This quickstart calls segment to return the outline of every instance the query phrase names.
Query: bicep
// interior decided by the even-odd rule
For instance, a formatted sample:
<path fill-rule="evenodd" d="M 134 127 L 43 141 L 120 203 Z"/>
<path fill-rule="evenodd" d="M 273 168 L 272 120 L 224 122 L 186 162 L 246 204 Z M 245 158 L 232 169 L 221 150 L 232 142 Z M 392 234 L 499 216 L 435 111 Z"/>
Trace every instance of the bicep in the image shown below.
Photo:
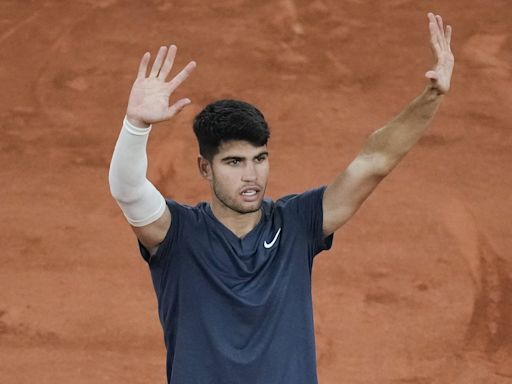
<path fill-rule="evenodd" d="M 350 219 L 379 183 L 387 174 L 390 171 L 382 165 L 382 160 L 374 156 L 362 155 L 358 155 L 343 172 L 326 188 L 323 199 L 323 230 L 326 235 L 332 234 Z"/>
<path fill-rule="evenodd" d="M 158 247 L 164 240 L 166 235 L 170 228 L 172 219 L 171 217 L 171 213 L 168 206 L 166 206 L 164 212 L 160 218 L 153 222 L 147 225 L 139 227 L 131 226 L 133 231 L 139 240 L 146 248 L 151 254 L 155 254 Z"/>

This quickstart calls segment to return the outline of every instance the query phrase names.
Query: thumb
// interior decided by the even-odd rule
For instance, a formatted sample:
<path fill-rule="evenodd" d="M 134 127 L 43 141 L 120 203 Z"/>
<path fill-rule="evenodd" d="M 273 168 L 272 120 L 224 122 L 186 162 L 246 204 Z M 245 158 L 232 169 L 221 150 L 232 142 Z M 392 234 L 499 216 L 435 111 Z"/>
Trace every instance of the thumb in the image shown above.
<path fill-rule="evenodd" d="M 425 72 L 425 77 L 426 77 L 431 80 L 437 80 L 438 78 L 438 76 L 436 72 L 432 70 Z"/>

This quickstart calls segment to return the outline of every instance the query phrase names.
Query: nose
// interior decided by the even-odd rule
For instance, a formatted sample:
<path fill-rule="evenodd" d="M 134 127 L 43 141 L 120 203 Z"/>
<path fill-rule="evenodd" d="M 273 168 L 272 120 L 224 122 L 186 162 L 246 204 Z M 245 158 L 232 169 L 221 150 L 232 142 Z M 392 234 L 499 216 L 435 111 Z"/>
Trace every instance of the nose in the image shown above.
<path fill-rule="evenodd" d="M 249 162 L 244 169 L 244 171 L 242 175 L 242 181 L 247 182 L 251 182 L 256 180 L 256 170 L 255 165 L 251 162 Z"/>

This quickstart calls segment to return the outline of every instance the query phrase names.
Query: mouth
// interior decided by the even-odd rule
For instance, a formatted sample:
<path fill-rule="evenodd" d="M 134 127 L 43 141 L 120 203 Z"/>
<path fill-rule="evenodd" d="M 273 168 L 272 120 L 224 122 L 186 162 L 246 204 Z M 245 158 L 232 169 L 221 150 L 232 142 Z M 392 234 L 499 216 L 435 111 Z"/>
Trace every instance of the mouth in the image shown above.
<path fill-rule="evenodd" d="M 256 186 L 249 186 L 251 187 L 246 187 L 242 189 L 240 193 L 245 201 L 250 202 L 257 200 L 258 196 L 262 189 Z"/>

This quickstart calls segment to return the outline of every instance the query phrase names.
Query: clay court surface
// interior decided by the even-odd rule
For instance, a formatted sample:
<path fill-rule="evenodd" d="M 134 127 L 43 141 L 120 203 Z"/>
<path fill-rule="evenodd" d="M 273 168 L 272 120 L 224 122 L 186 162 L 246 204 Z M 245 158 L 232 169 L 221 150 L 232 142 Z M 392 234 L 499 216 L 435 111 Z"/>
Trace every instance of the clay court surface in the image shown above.
<path fill-rule="evenodd" d="M 228 97 L 251 101 L 263 111 L 271 126 L 271 179 L 267 194 L 274 198 L 330 182 L 355 156 L 369 134 L 387 122 L 425 87 L 424 73 L 433 65 L 426 14 L 430 10 L 441 14 L 454 30 L 452 45 L 456 60 L 452 88 L 426 135 L 381 185 L 346 226 L 336 233 L 332 250 L 318 255 L 312 271 L 319 382 L 323 384 L 512 384 L 512 113 L 512 69 L 511 4 L 508 0 L 478 1 L 239 0 L 207 1 L 5 1 L 0 1 L 0 165 L 1 199 L 0 312 L 0 380 L 1 384 L 56 383 L 164 383 L 165 353 L 153 289 L 146 264 L 139 256 L 133 234 L 109 192 L 107 179 L 109 163 L 140 57 L 147 49 L 154 53 L 162 43 L 178 45 L 177 69 L 192 59 L 198 62 L 197 70 L 181 87 L 176 97 L 190 97 L 194 103 L 172 121 L 155 127 L 149 143 L 150 178 L 166 196 L 190 204 L 209 198 L 209 189 L 194 167 L 197 151 L 191 127 L 193 116 L 210 101 Z"/>

